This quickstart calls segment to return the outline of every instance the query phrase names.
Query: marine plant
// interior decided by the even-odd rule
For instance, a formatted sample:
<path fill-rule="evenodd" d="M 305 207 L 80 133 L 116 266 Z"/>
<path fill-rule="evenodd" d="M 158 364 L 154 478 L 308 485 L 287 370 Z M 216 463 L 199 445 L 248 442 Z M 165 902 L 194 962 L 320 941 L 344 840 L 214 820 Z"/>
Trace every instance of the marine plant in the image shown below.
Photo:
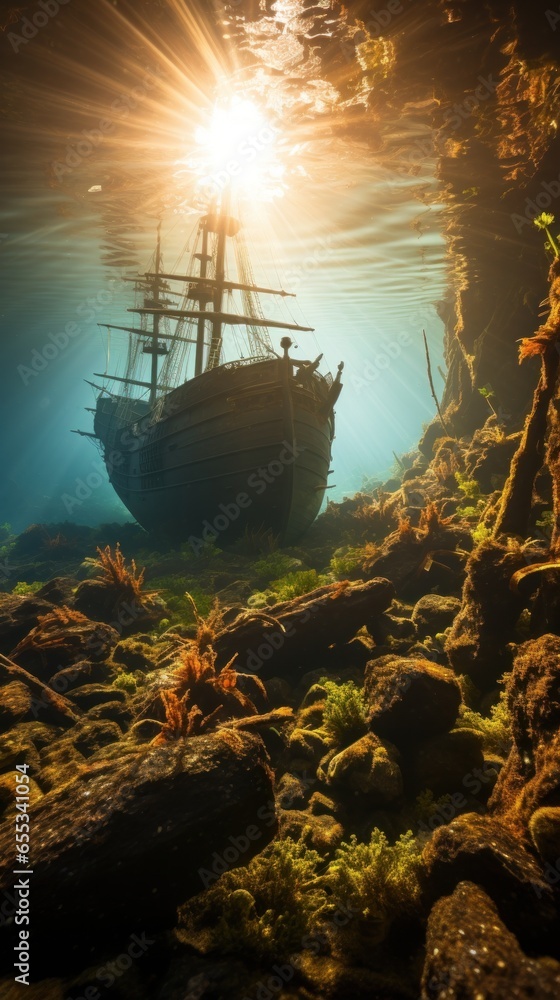
<path fill-rule="evenodd" d="M 420 512 L 419 526 L 419 530 L 424 532 L 427 536 L 436 533 L 450 524 L 453 518 L 449 517 L 444 517 L 439 506 L 430 500 Z"/>
<path fill-rule="evenodd" d="M 324 882 L 331 891 L 330 902 L 333 907 L 344 906 L 354 912 L 370 926 L 372 942 L 384 939 L 393 920 L 399 916 L 413 915 L 419 912 L 422 892 L 421 883 L 421 857 L 422 845 L 410 830 L 391 845 L 383 832 L 375 827 L 368 843 L 359 842 L 355 835 L 339 847 L 324 876 Z M 348 930 L 351 936 L 354 931 L 350 923 Z"/>
<path fill-rule="evenodd" d="M 506 691 L 501 691 L 499 701 L 490 710 L 489 716 L 484 716 L 468 707 L 464 706 L 455 724 L 455 728 L 467 728 L 472 729 L 482 734 L 484 750 L 490 754 L 496 754 L 501 757 L 507 756 L 512 745 L 511 718 L 507 703 Z"/>
<path fill-rule="evenodd" d="M 140 601 L 152 595 L 153 591 L 148 593 L 143 590 L 145 567 L 138 572 L 134 558 L 130 562 L 130 566 L 127 566 L 119 544 L 117 541 L 114 553 L 109 544 L 103 548 L 97 547 L 98 556 L 84 561 L 95 570 L 96 576 L 109 586 L 113 586 L 123 592 Z"/>
<path fill-rule="evenodd" d="M 475 547 L 481 544 L 492 536 L 492 529 L 481 521 L 471 530 L 471 534 Z"/>
<path fill-rule="evenodd" d="M 161 695 L 165 710 L 165 721 L 159 734 L 152 740 L 151 745 L 157 746 L 162 745 L 202 733 L 214 720 L 215 716 L 219 710 L 220 706 L 208 715 L 204 716 L 200 708 L 194 704 L 189 704 L 189 691 L 180 698 L 175 690 L 162 690 Z"/>
<path fill-rule="evenodd" d="M 553 224 L 556 218 L 552 214 L 543 212 L 533 220 L 535 226 L 546 233 L 547 239 L 547 243 L 545 243 L 545 250 L 551 252 L 554 258 L 560 257 L 560 235 L 556 237 L 553 236 L 550 228 Z"/>
<path fill-rule="evenodd" d="M 409 517 L 401 514 L 399 517 L 397 525 L 396 532 L 400 540 L 405 541 L 412 541 L 416 540 L 416 532 L 412 525 Z"/>
<path fill-rule="evenodd" d="M 329 568 L 335 579 L 340 580 L 345 579 L 357 570 L 361 568 L 362 562 L 362 555 L 363 549 L 355 546 L 344 546 L 336 549 L 330 561 Z"/>
<path fill-rule="evenodd" d="M 65 635 L 65 630 L 74 625 L 90 623 L 90 619 L 81 613 L 64 605 L 55 608 L 43 615 L 39 615 L 37 619 L 37 625 L 22 639 L 13 652 L 14 656 L 25 650 L 36 650 L 40 651 L 52 647 L 70 648 L 74 643 L 73 637 Z"/>
<path fill-rule="evenodd" d="M 495 398 L 495 393 L 489 384 L 478 389 L 479 394 L 485 399 L 492 413 L 498 418 L 498 414 L 492 402 L 492 399 Z"/>
<path fill-rule="evenodd" d="M 306 569 L 288 573 L 282 577 L 271 582 L 271 588 L 277 596 L 277 602 L 287 601 L 297 597 L 302 596 L 330 582 L 328 576 L 323 574 L 319 574 L 316 569 Z"/>
<path fill-rule="evenodd" d="M 368 708 L 366 700 L 362 690 L 351 680 L 340 685 L 323 677 L 318 683 L 327 691 L 323 712 L 323 727 L 337 746 L 346 746 L 363 736 L 368 730 L 367 712 Z"/>
<path fill-rule="evenodd" d="M 355 510 L 353 516 L 358 528 L 366 529 L 368 533 L 379 539 L 383 538 L 395 527 L 397 519 L 394 507 L 390 502 L 391 495 L 378 489 L 376 501 L 372 501 L 364 496 L 364 501 Z"/>
<path fill-rule="evenodd" d="M 197 626 L 195 638 L 185 640 L 180 636 L 171 634 L 172 644 L 170 682 L 169 688 L 161 692 L 167 723 L 153 742 L 159 744 L 186 737 L 206 730 L 209 726 L 233 717 L 256 716 L 259 712 L 253 701 L 242 691 L 239 681 L 244 675 L 238 673 L 233 666 L 235 656 L 219 671 L 216 666 L 217 655 L 213 647 L 213 642 L 222 624 L 222 613 L 217 601 L 208 615 L 201 615 L 191 595 L 187 595 L 191 600 Z M 251 683 L 266 701 L 266 690 L 258 677 L 251 676 Z"/>
<path fill-rule="evenodd" d="M 44 586 L 44 583 L 40 581 L 35 581 L 31 583 L 20 581 L 12 588 L 12 594 L 21 595 L 22 596 L 35 593 Z"/>
<path fill-rule="evenodd" d="M 172 612 L 175 621 L 181 621 L 186 624 L 192 624 L 196 623 L 192 602 L 194 600 L 196 606 L 201 614 L 206 615 L 211 611 L 215 599 L 214 595 L 197 585 L 194 578 L 177 574 L 154 578 L 151 583 L 156 592 L 162 596 L 168 609 Z"/>
<path fill-rule="evenodd" d="M 483 498 L 478 481 L 474 478 L 469 478 L 467 474 L 458 471 L 455 474 L 455 478 L 459 489 L 464 496 L 466 498 L 477 501 Z"/>
<path fill-rule="evenodd" d="M 136 692 L 137 688 L 137 683 L 135 675 L 129 672 L 121 671 L 113 681 L 113 686 L 126 692 L 132 694 Z"/>
<path fill-rule="evenodd" d="M 307 847 L 303 839 L 296 841 L 289 838 L 275 840 L 245 866 L 227 872 L 202 895 L 186 903 L 180 910 L 180 937 L 197 943 L 203 939 L 208 948 L 269 961 L 285 957 L 302 946 L 302 940 L 314 927 L 327 905 L 327 894 L 318 877 L 322 858 L 317 852 Z"/>
<path fill-rule="evenodd" d="M 301 565 L 295 558 L 277 550 L 271 552 L 267 555 L 262 557 L 253 563 L 252 570 L 255 577 L 259 582 L 268 583 L 272 580 L 281 578 L 293 571 L 298 564 Z"/>
<path fill-rule="evenodd" d="M 347 546 L 336 550 L 330 562 L 329 567 L 331 574 L 339 581 L 345 580 L 350 576 L 355 576 L 356 572 L 362 572 L 367 573 L 379 555 L 380 548 L 375 542 L 366 542 L 363 546 Z"/>
<path fill-rule="evenodd" d="M 305 569 L 288 573 L 283 577 L 272 581 L 266 591 L 255 591 L 249 599 L 248 606 L 255 608 L 284 602 L 309 593 L 331 582 L 328 575 L 318 573 L 316 569 Z"/>

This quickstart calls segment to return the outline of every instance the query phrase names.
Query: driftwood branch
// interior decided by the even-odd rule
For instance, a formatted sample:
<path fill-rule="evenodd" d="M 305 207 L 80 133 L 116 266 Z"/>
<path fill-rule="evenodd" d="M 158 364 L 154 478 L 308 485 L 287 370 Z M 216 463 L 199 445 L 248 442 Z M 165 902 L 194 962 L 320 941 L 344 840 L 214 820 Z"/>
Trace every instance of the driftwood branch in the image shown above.
<path fill-rule="evenodd" d="M 325 586 L 305 595 L 274 606 L 270 611 L 274 618 L 249 618 L 240 616 L 217 635 L 213 644 L 218 656 L 218 666 L 223 666 L 237 653 L 236 668 L 242 672 L 256 672 L 262 677 L 289 674 L 294 675 L 312 669 L 318 658 L 320 662 L 331 645 L 349 642 L 361 627 L 372 622 L 391 605 L 394 595 L 394 585 L 386 579 L 375 579 L 365 583 L 352 584 L 347 582 Z"/>
<path fill-rule="evenodd" d="M 427 338 L 425 330 L 422 331 L 425 349 L 426 357 L 428 378 L 432 396 L 435 402 L 439 418 L 443 429 L 446 435 L 451 436 L 444 420 L 439 401 L 435 389 L 433 380 L 431 362 Z"/>
<path fill-rule="evenodd" d="M 53 723 L 67 728 L 72 726 L 83 717 L 83 712 L 61 694 L 57 693 L 26 670 L 15 663 L 4 655 L 0 653 L 0 680 L 4 685 L 18 680 L 28 687 L 35 702 L 35 709 L 38 716 L 41 712 L 41 706 L 48 711 L 49 717 Z"/>

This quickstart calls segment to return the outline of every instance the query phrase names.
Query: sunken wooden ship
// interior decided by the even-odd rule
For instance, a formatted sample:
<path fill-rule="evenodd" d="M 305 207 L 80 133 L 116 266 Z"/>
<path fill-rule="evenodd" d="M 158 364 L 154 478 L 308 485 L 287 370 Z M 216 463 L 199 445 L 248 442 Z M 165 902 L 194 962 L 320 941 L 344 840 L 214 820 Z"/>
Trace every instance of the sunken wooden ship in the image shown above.
<path fill-rule="evenodd" d="M 202 216 L 187 273 L 170 273 L 163 268 L 159 228 L 152 270 L 134 278 L 138 298 L 132 311 L 139 318 L 133 327 L 102 325 L 128 334 L 127 362 L 123 374 L 94 373 L 103 383 L 91 383 L 97 392 L 93 436 L 100 445 L 112 486 L 132 515 L 146 529 L 191 542 L 195 549 L 213 539 L 220 547 L 245 534 L 270 536 L 282 545 L 294 543 L 307 530 L 319 512 L 328 483 L 334 427 L 334 406 L 341 390 L 342 363 L 335 379 L 318 371 L 322 355 L 313 361 L 292 358 L 290 333 L 313 331 L 297 324 L 266 319 L 260 302 L 263 295 L 287 297 L 288 292 L 256 286 L 238 220 L 221 207 Z M 223 361 L 224 339 L 231 336 L 238 356 L 236 360 Z M 285 331 L 275 351 L 270 331 Z M 233 256 L 237 281 L 227 280 Z"/>

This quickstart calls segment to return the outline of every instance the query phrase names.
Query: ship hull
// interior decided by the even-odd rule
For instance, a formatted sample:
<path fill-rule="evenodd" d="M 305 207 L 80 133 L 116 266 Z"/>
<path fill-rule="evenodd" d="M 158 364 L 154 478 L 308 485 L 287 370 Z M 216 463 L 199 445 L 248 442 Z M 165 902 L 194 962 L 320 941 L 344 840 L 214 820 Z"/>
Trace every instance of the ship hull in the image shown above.
<path fill-rule="evenodd" d="M 192 379 L 160 399 L 152 410 L 138 401 L 102 396 L 98 399 L 94 431 L 102 443 L 110 481 L 131 514 L 144 528 L 190 543 L 196 552 L 209 540 L 225 546 L 245 533 L 269 533 L 282 544 L 291 544 L 304 534 L 319 512 L 327 484 L 334 430 L 331 383 L 316 372 L 299 383 L 286 359 L 226 364 Z"/>

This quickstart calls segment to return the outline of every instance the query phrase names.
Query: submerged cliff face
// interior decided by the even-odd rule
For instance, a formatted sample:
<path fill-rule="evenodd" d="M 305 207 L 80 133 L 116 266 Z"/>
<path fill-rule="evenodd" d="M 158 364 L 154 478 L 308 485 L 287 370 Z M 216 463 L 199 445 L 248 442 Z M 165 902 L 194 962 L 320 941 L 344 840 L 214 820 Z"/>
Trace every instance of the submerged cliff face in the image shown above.
<path fill-rule="evenodd" d="M 292 81 L 323 77 L 337 94 L 335 127 L 366 139 L 374 158 L 398 178 L 417 179 L 416 195 L 425 202 L 434 199 L 426 190 L 425 175 L 434 164 L 441 187 L 450 276 L 449 298 L 439 306 L 445 323 L 448 375 L 444 404 L 450 424 L 458 435 L 472 432 L 488 418 L 488 405 L 478 390 L 490 385 L 501 422 L 515 430 L 527 409 L 537 376 L 534 367 L 517 368 L 517 341 L 532 334 L 538 325 L 539 305 L 547 293 L 547 261 L 532 219 L 545 210 L 558 214 L 560 183 L 558 128 L 560 72 L 554 53 L 560 16 L 543 4 L 507 3 L 497 0 L 483 5 L 449 0 L 430 0 L 412 5 L 396 0 L 380 8 L 362 0 L 342 4 L 304 2 L 238 3 L 227 6 L 229 30 L 241 45 L 271 64 L 259 35 L 274 26 L 275 53 L 283 52 L 284 66 L 289 65 Z"/>
<path fill-rule="evenodd" d="M 551 12 L 518 3 L 477 4 L 440 2 L 421 4 L 425 20 L 410 31 L 396 16 L 386 29 L 395 31 L 395 62 L 388 84 L 393 104 L 432 97 L 431 125 L 446 208 L 446 234 L 452 283 L 450 301 L 442 306 L 446 327 L 446 350 L 449 372 L 444 404 L 453 427 L 459 434 L 471 432 L 488 418 L 488 406 L 478 390 L 490 384 L 502 421 L 515 427 L 528 405 L 536 377 L 533 367 L 517 368 L 517 340 L 530 334 L 538 324 L 539 304 L 547 292 L 547 262 L 531 219 L 545 210 L 554 213 L 560 189 L 557 121 L 560 73 L 553 51 L 557 37 Z M 356 4 L 356 17 L 364 5 Z"/>

